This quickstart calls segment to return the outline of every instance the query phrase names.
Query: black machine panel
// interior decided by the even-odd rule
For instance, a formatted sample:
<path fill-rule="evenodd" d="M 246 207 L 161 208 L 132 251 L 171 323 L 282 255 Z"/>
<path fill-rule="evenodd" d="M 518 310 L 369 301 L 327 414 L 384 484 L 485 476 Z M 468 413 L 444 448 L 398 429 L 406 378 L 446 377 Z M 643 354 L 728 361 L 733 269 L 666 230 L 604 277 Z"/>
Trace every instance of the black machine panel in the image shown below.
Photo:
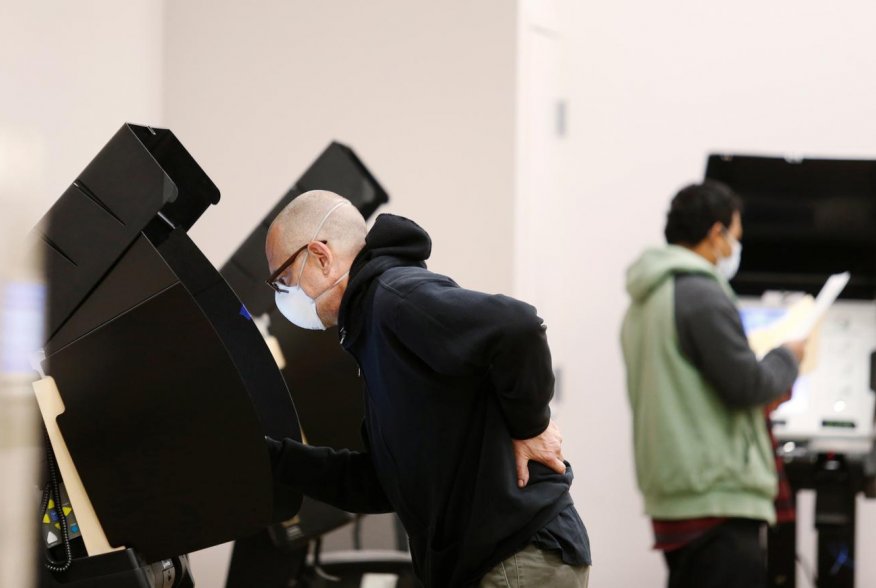
<path fill-rule="evenodd" d="M 354 359 L 340 347 L 336 328 L 325 331 L 305 331 L 289 323 L 275 308 L 270 314 L 271 321 L 270 333 L 276 337 L 287 361 L 282 373 L 293 394 L 303 433 L 310 444 L 355 450 L 364 450 L 364 444 L 361 434 L 361 427 L 364 416 L 363 385 Z"/>
<path fill-rule="evenodd" d="M 270 320 L 269 332 L 277 338 L 287 362 L 282 374 L 293 393 L 304 433 L 311 444 L 354 449 L 363 448 L 359 430 L 364 412 L 356 363 L 339 346 L 336 332 L 305 331 L 292 325 L 279 313 L 274 303 L 274 292 L 263 283 L 270 273 L 264 251 L 265 241 L 271 222 L 286 205 L 303 192 L 316 189 L 333 191 L 349 199 L 366 219 L 388 200 L 388 194 L 351 149 L 337 142 L 332 142 L 257 226 L 221 269 L 223 275 L 253 315 L 269 314 Z"/>
<path fill-rule="evenodd" d="M 110 269 L 123 250 L 134 241 L 140 231 L 158 214 L 175 226 L 189 228 L 210 205 L 219 202 L 219 192 L 203 171 L 169 130 L 125 124 L 71 185 L 40 223 L 42 236 L 48 246 L 46 254 L 48 275 L 63 287 L 50 289 L 48 331 L 52 336 L 75 311 L 92 289 Z M 50 227 L 46 223 L 52 220 L 58 220 Z"/>
<path fill-rule="evenodd" d="M 876 292 L 876 161 L 815 159 L 789 160 L 782 158 L 729 155 L 711 155 L 707 162 L 706 177 L 724 182 L 740 194 L 744 202 L 744 250 L 741 266 L 733 285 L 739 294 L 757 296 L 769 288 L 817 293 L 829 274 L 850 270 L 852 279 L 842 294 L 843 298 L 874 299 Z"/>
<path fill-rule="evenodd" d="M 273 484 L 263 436 L 301 438 L 296 413 L 286 385 L 250 315 L 230 288 L 185 233 L 210 205 L 219 202 L 218 190 L 170 131 L 125 124 L 51 209 L 39 226 L 48 263 L 51 329 L 46 343 L 47 373 L 55 378 L 66 409 L 57 421 L 110 544 L 132 546 L 145 561 L 156 561 L 254 533 L 271 522 L 291 518 L 300 508 L 301 494 Z"/>
<path fill-rule="evenodd" d="M 157 586 L 164 588 L 194 588 L 194 580 L 191 575 L 188 559 L 185 555 L 149 564 L 143 562 L 131 548 L 77 560 L 75 565 L 65 572 L 54 574 L 43 568 L 39 580 L 39 588 L 153 588 Z"/>
<path fill-rule="evenodd" d="M 193 311 L 185 287 L 178 283 L 52 356 L 52 374 L 56 378 L 67 411 L 58 417 L 58 423 L 110 543 L 132 547 L 150 562 L 211 545 L 239 534 L 242 525 L 255 528 L 271 519 L 271 474 L 260 425 L 245 394 L 240 377 L 204 314 Z M 101 359 L 100 377 L 107 385 L 96 385 L 92 370 L 82 369 L 81 360 L 85 354 Z"/>

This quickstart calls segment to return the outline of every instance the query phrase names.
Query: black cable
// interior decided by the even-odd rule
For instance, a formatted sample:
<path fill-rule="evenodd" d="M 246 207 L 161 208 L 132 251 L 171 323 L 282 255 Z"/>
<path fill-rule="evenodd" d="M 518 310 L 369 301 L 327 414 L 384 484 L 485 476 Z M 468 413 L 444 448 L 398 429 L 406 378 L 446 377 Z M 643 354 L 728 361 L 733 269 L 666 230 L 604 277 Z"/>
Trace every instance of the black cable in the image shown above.
<path fill-rule="evenodd" d="M 58 561 L 51 558 L 47 550 L 43 564 L 50 572 L 61 573 L 66 571 L 70 568 L 73 559 L 67 520 L 62 505 L 57 462 L 51 443 L 46 433 L 46 454 L 49 473 L 49 479 L 44 490 L 39 515 L 41 521 L 46 512 L 50 496 L 54 499 L 56 513 L 58 517 L 65 554 L 64 560 Z"/>

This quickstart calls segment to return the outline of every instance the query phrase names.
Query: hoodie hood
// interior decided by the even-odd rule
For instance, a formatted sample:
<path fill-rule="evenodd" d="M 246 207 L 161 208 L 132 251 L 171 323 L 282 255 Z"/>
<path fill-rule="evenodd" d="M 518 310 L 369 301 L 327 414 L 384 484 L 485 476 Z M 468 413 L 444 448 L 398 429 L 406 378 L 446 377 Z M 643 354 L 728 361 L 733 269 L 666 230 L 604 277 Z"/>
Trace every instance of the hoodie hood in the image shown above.
<path fill-rule="evenodd" d="M 366 236 L 365 245 L 353 262 L 350 271 L 348 284 L 339 308 L 339 336 L 345 347 L 355 339 L 361 329 L 363 318 L 360 311 L 363 299 L 372 281 L 390 268 L 402 266 L 411 266 L 426 267 L 425 261 L 431 255 L 431 239 L 424 229 L 409 219 L 391 214 L 382 214 L 377 217 L 373 226 Z"/>
<path fill-rule="evenodd" d="M 626 287 L 627 291 L 634 302 L 641 302 L 648 298 L 664 281 L 678 274 L 700 274 L 710 276 L 720 283 L 725 290 L 732 292 L 726 279 L 721 276 L 710 262 L 687 248 L 675 245 L 668 245 L 663 247 L 647 249 L 627 270 L 626 277 Z"/>

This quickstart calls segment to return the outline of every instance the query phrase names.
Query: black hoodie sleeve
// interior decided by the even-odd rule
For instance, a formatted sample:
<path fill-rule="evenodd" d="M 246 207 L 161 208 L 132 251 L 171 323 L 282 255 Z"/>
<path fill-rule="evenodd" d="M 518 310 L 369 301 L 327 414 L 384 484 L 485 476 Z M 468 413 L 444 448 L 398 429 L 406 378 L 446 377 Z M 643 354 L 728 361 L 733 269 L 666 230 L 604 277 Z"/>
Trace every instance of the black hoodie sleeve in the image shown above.
<path fill-rule="evenodd" d="M 550 353 L 543 322 L 532 306 L 503 295 L 489 295 L 460 288 L 450 279 L 424 281 L 409 293 L 399 293 L 391 327 L 401 343 L 415 354 L 433 370 L 444 375 L 466 375 L 488 372 L 510 433 L 515 439 L 526 439 L 539 435 L 547 428 L 550 418 L 549 403 L 553 394 L 554 380 Z"/>
<path fill-rule="evenodd" d="M 274 478 L 278 481 L 298 489 L 307 496 L 349 512 L 358 513 L 386 513 L 394 510 L 387 498 L 378 479 L 369 455 L 363 452 L 308 446 L 288 438 L 279 441 L 266 437 Z"/>

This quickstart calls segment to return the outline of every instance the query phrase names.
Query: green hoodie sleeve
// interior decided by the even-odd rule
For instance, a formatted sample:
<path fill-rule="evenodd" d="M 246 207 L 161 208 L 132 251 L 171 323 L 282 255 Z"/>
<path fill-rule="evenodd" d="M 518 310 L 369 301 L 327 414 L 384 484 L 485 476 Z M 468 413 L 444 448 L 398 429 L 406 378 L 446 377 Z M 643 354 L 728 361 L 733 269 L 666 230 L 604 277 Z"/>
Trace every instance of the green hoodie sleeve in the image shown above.
<path fill-rule="evenodd" d="M 749 346 L 737 308 L 718 283 L 709 276 L 693 274 L 680 274 L 675 277 L 675 320 L 681 350 L 716 390 L 724 402 L 731 408 L 747 408 L 765 405 L 790 390 L 798 374 L 797 361 L 788 349 L 781 347 L 773 350 L 759 360 Z"/>

